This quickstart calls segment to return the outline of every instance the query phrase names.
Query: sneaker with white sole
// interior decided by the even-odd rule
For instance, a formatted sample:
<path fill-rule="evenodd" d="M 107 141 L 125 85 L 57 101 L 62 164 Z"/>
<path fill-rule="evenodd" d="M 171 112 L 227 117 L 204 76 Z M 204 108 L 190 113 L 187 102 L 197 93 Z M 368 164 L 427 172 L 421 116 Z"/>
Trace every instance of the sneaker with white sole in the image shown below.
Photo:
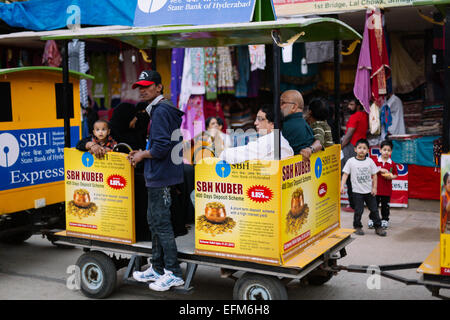
<path fill-rule="evenodd" d="M 166 270 L 164 275 L 160 277 L 157 281 L 154 282 L 149 285 L 149 288 L 156 291 L 166 291 L 170 289 L 171 287 L 176 286 L 180 286 L 184 284 L 184 280 L 181 278 L 176 276 L 170 271 Z"/>
<path fill-rule="evenodd" d="M 374 224 L 372 220 L 370 218 L 368 221 L 368 227 L 369 229 L 373 229 L 374 228 Z"/>
<path fill-rule="evenodd" d="M 142 272 L 140 271 L 134 271 L 133 273 L 133 277 L 136 281 L 143 282 L 148 282 L 155 281 L 161 278 L 164 275 L 162 275 L 158 273 L 150 266 L 148 269 Z"/>
<path fill-rule="evenodd" d="M 387 229 L 389 226 L 389 222 L 386 220 L 382 220 L 381 222 L 381 226 L 383 229 Z"/>

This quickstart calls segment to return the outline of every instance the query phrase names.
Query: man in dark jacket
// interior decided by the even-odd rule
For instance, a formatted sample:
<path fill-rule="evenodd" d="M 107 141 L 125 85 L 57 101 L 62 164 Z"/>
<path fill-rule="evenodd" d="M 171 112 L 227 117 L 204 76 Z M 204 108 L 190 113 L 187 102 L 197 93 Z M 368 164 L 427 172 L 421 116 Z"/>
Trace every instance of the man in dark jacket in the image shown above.
<path fill-rule="evenodd" d="M 165 291 L 171 287 L 183 285 L 182 273 L 177 257 L 177 249 L 172 225 L 170 208 L 171 204 L 170 187 L 183 182 L 183 163 L 175 164 L 171 157 L 173 148 L 182 141 L 171 141 L 172 133 L 180 128 L 183 113 L 175 107 L 170 100 L 166 100 L 162 94 L 163 87 L 161 82 L 161 78 L 158 72 L 151 70 L 141 72 L 137 82 L 131 88 L 139 87 L 140 99 L 149 103 L 146 110 L 150 117 L 151 123 L 146 150 L 137 150 L 130 152 L 128 157 L 130 162 L 134 166 L 141 161 L 145 161 L 144 172 L 148 195 L 148 204 L 147 217 L 152 235 L 152 264 L 145 272 L 134 272 L 133 276 L 137 281 L 146 282 L 152 282 L 149 286 L 152 290 Z"/>
<path fill-rule="evenodd" d="M 282 134 L 287 140 L 294 151 L 294 154 L 301 154 L 305 160 L 310 158 L 311 154 L 322 149 L 322 147 L 319 140 L 315 140 L 313 132 L 310 126 L 308 125 L 303 117 L 304 101 L 300 92 L 296 90 L 289 90 L 284 92 L 283 92 L 280 98 L 280 107 L 283 118 L 282 127 Z"/>

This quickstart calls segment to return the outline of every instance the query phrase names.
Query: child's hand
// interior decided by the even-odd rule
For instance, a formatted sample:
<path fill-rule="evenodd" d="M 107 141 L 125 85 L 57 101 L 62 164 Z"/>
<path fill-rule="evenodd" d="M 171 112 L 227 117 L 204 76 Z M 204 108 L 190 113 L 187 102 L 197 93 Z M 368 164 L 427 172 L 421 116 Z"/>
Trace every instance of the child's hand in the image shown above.
<path fill-rule="evenodd" d="M 377 192 L 377 188 L 372 188 L 371 193 L 372 196 L 376 196 Z"/>
<path fill-rule="evenodd" d="M 380 172 L 383 173 L 388 173 L 389 171 L 388 170 L 384 168 L 380 168 Z"/>

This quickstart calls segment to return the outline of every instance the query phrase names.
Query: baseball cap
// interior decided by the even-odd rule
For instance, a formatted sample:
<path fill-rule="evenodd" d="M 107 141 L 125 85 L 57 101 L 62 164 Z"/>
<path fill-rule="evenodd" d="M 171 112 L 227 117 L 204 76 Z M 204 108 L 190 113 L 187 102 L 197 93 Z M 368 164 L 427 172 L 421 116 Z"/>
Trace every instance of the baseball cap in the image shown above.
<path fill-rule="evenodd" d="M 155 85 L 161 84 L 161 78 L 160 74 L 156 71 L 152 70 L 145 70 L 140 73 L 139 77 L 137 82 L 136 82 L 132 85 L 132 89 L 134 89 L 138 86 L 149 86 L 153 84 L 157 84 Z"/>

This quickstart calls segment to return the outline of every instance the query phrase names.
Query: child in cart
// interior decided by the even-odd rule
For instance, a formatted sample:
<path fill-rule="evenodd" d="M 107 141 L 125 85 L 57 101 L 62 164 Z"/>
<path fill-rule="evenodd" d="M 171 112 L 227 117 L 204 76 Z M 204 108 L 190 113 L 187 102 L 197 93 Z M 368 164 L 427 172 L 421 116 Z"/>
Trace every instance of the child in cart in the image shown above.
<path fill-rule="evenodd" d="M 387 229 L 389 225 L 390 206 L 389 205 L 392 193 L 392 181 L 398 177 L 398 173 L 396 164 L 392 161 L 391 156 L 393 149 L 393 144 L 390 140 L 386 140 L 381 143 L 380 148 L 381 156 L 380 154 L 375 162 L 379 170 L 377 176 L 377 193 L 376 197 L 377 203 L 377 208 L 381 204 L 381 225 L 383 229 Z M 373 221 L 369 219 L 368 224 L 368 229 L 374 228 Z"/>
<path fill-rule="evenodd" d="M 369 150 L 369 142 L 365 139 L 361 139 L 356 142 L 355 148 L 356 156 L 349 159 L 344 166 L 341 187 L 341 193 L 344 193 L 344 188 L 349 175 L 350 175 L 353 190 L 353 194 L 352 194 L 355 207 L 353 226 L 356 230 L 355 234 L 360 235 L 364 235 L 361 220 L 364 209 L 364 202 L 370 211 L 369 218 L 373 221 L 376 234 L 380 236 L 386 236 L 386 231 L 382 228 L 375 197 L 377 190 L 377 175 L 378 169 L 373 160 L 369 157 L 367 157 Z"/>
<path fill-rule="evenodd" d="M 102 158 L 107 152 L 112 150 L 117 143 L 110 134 L 110 128 L 108 122 L 104 120 L 97 120 L 93 126 L 93 134 L 81 140 L 77 143 L 76 148 L 81 151 L 87 151 L 93 154 L 97 157 Z"/>

